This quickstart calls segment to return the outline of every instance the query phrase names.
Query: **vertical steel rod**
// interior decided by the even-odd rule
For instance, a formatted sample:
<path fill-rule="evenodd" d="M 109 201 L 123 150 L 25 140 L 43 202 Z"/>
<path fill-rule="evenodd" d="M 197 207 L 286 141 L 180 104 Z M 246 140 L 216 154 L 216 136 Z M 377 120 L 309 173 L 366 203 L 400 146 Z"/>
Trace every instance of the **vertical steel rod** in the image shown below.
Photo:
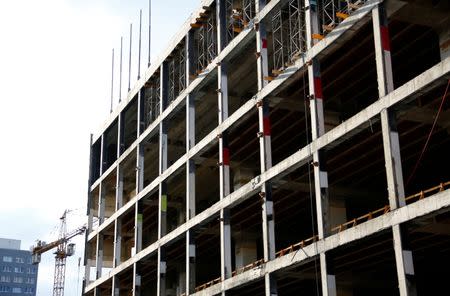
<path fill-rule="evenodd" d="M 130 38 L 129 55 L 129 64 L 128 81 L 128 91 L 132 90 L 131 89 L 131 67 L 132 49 L 132 22 L 130 25 Z"/>
<path fill-rule="evenodd" d="M 138 81 L 140 79 L 141 61 L 141 42 L 142 24 L 142 8 L 140 11 L 140 15 L 139 32 L 139 43 L 138 60 L 138 72 L 137 77 Z"/>
<path fill-rule="evenodd" d="M 150 67 L 151 63 L 151 0 L 149 0 L 149 23 L 148 40 L 148 67 Z"/>
<path fill-rule="evenodd" d="M 113 94 L 114 88 L 114 47 L 112 50 L 112 63 L 111 86 L 111 90 L 110 107 L 110 113 L 112 113 L 113 109 L 113 98 L 114 92 Z"/>
<path fill-rule="evenodd" d="M 119 103 L 121 102 L 122 88 L 122 69 L 123 61 L 122 63 L 123 55 L 123 38 L 121 35 L 120 44 L 120 55 L 119 78 Z"/>

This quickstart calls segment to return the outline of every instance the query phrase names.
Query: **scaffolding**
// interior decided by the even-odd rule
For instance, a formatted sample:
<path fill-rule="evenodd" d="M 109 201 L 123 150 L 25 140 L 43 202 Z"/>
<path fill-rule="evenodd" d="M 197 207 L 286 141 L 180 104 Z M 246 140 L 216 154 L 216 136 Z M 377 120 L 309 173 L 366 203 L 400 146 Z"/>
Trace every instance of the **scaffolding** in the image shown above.
<path fill-rule="evenodd" d="M 290 65 L 306 51 L 306 33 L 305 16 L 304 1 L 300 0 L 290 0 L 287 5 L 287 7 L 280 8 L 272 17 L 273 47 L 273 74 L 278 74 L 278 72 L 283 70 L 285 67 Z"/>
<path fill-rule="evenodd" d="M 148 127 L 158 116 L 160 112 L 160 76 L 156 74 L 156 77 L 154 77 L 146 84 L 145 95 L 145 127 Z"/>
<path fill-rule="evenodd" d="M 227 27 L 227 44 L 233 40 L 240 32 L 248 26 L 251 21 L 255 16 L 255 0 L 244 0 L 240 1 L 226 0 Z"/>
<path fill-rule="evenodd" d="M 321 13 L 319 19 L 321 26 L 321 31 L 323 35 L 325 35 L 332 31 L 335 27 L 347 17 L 355 10 L 364 4 L 368 0 L 321 0 L 319 4 L 319 10 Z"/>

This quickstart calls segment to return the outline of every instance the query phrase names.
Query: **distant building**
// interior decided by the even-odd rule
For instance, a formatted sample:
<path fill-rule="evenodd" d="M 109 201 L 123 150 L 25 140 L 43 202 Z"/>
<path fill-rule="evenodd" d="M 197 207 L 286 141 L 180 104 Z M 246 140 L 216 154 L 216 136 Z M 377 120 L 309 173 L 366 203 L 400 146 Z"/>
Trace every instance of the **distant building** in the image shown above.
<path fill-rule="evenodd" d="M 31 252 L 27 250 L 21 250 L 20 248 L 21 240 L 6 239 L 0 238 L 0 296 L 36 295 L 37 278 L 38 270 L 38 266 L 32 265 L 31 260 Z"/>

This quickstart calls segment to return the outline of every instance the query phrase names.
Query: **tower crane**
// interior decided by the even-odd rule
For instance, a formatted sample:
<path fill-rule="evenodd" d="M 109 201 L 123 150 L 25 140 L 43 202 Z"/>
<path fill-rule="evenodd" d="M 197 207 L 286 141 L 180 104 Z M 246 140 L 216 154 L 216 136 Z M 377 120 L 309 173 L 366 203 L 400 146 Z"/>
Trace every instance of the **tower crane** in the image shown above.
<path fill-rule="evenodd" d="M 66 258 L 75 254 L 75 244 L 68 242 L 77 235 L 83 234 L 86 230 L 86 226 L 82 226 L 70 232 L 67 232 L 66 217 L 70 210 L 65 210 L 60 219 L 60 226 L 58 239 L 52 242 L 48 243 L 38 240 L 35 245 L 31 247 L 32 257 L 32 264 L 39 264 L 41 261 L 41 255 L 46 252 L 56 248 L 55 255 L 55 268 L 53 292 L 53 296 L 64 296 L 64 288 L 66 264 Z"/>

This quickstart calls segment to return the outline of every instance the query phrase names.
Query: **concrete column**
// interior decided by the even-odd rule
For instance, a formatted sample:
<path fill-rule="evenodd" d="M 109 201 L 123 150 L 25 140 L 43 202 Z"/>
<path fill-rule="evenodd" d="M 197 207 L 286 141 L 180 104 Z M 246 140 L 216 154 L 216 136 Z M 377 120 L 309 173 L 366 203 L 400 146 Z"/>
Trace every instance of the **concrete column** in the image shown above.
<path fill-rule="evenodd" d="M 134 296 L 138 296 L 141 295 L 141 277 L 140 272 L 138 268 L 138 263 L 134 263 L 133 266 L 133 291 L 132 295 Z"/>
<path fill-rule="evenodd" d="M 234 190 L 236 190 L 243 186 L 252 180 L 255 176 L 253 170 L 240 166 L 234 170 L 233 182 L 233 186 Z"/>
<path fill-rule="evenodd" d="M 167 234 L 167 203 L 168 199 L 167 184 L 165 180 L 159 184 L 159 206 L 158 221 L 159 219 L 158 239 L 160 239 Z M 160 133 L 159 150 L 159 174 L 162 175 L 167 170 L 168 164 L 168 121 L 161 121 L 159 129 Z M 166 251 L 164 246 L 158 247 L 158 264 L 157 287 L 157 295 L 162 296 L 166 295 Z M 167 106 L 168 100 L 168 90 L 167 86 L 168 82 L 168 66 L 166 62 L 161 65 L 160 78 L 160 96 L 161 100 L 160 107 L 160 115 L 164 111 Z"/>
<path fill-rule="evenodd" d="M 117 276 L 113 276 L 112 279 L 112 296 L 120 296 L 120 282 L 118 277 Z"/>
<path fill-rule="evenodd" d="M 101 141 L 100 146 L 100 166 L 99 170 L 100 170 L 99 176 L 101 177 L 104 172 L 106 168 L 105 153 L 106 150 L 104 146 L 105 146 L 105 139 L 104 132 L 101 136 L 100 141 Z"/>
<path fill-rule="evenodd" d="M 89 170 L 88 191 L 87 214 L 88 215 L 87 230 L 85 234 L 85 246 L 87 246 L 88 236 L 92 231 L 93 225 L 93 218 L 94 214 L 92 208 L 93 210 L 93 198 L 91 190 L 91 186 L 93 182 L 92 173 L 93 175 L 93 136 L 91 133 L 90 138 L 90 147 L 89 166 Z M 82 290 L 83 292 L 85 288 L 90 282 L 90 278 L 91 260 L 89 259 L 91 256 L 90 252 L 90 248 L 86 247 L 84 248 L 84 254 L 85 277 L 84 277 Z"/>
<path fill-rule="evenodd" d="M 346 207 L 346 203 L 344 199 L 334 199 L 329 201 L 329 212 L 330 214 L 329 223 L 331 227 L 347 222 Z"/>
<path fill-rule="evenodd" d="M 124 127 L 123 112 L 120 112 L 118 116 L 118 135 L 117 154 L 117 158 L 119 158 L 121 156 L 125 149 L 124 136 Z"/>
<path fill-rule="evenodd" d="M 98 279 L 102 276 L 103 260 L 103 247 L 104 243 L 103 239 L 103 235 L 99 233 L 97 235 L 96 257 L 96 279 Z"/>
<path fill-rule="evenodd" d="M 256 234 L 243 231 L 239 231 L 234 237 L 235 241 L 235 255 L 236 269 L 238 269 L 256 261 L 257 259 L 257 243 Z"/>
<path fill-rule="evenodd" d="M 274 219 L 272 193 L 272 187 L 270 182 L 265 182 L 261 189 L 260 196 L 262 203 L 262 221 L 264 260 L 266 262 L 275 259 L 275 240 Z M 260 165 L 261 173 L 272 167 L 271 138 L 271 127 L 269 113 L 269 104 L 267 99 L 257 103 L 259 119 L 259 131 L 258 135 L 260 139 Z M 256 40 L 257 52 L 257 59 L 258 91 L 261 91 L 268 82 L 264 79 L 268 74 L 268 61 L 267 34 L 265 24 L 261 22 L 257 24 Z M 265 295 L 268 296 L 278 295 L 277 290 L 276 280 L 272 274 L 266 274 L 265 279 Z M 259 12 L 266 6 L 266 0 L 259 0 L 255 2 L 257 12 Z"/>
<path fill-rule="evenodd" d="M 222 281 L 231 277 L 232 272 L 231 247 L 231 237 L 230 214 L 229 209 L 224 209 L 220 211 L 221 265 L 221 277 Z M 223 132 L 219 137 L 219 162 L 220 166 L 219 170 L 220 180 L 220 198 L 221 200 L 230 194 L 230 153 L 228 141 L 228 132 Z M 220 125 L 224 120 L 228 118 L 228 71 L 226 62 L 222 61 L 218 67 L 218 124 Z M 222 51 L 226 44 L 226 0 L 218 0 L 216 3 L 217 12 L 218 34 L 218 55 Z M 222 291 L 222 295 L 225 295 L 225 291 Z"/>
<path fill-rule="evenodd" d="M 186 278 L 185 283 L 186 281 L 185 289 L 181 290 L 187 295 L 195 292 L 196 278 L 195 279 L 196 272 L 195 268 L 196 262 L 196 255 L 195 234 L 193 230 L 188 230 L 186 234 L 186 270 L 185 274 Z M 186 191 L 186 222 L 196 215 L 196 206 L 195 169 L 195 161 L 192 159 L 188 159 L 186 165 L 186 182 L 187 186 Z M 186 153 L 195 146 L 195 97 L 193 93 L 189 93 L 186 98 Z M 194 63 L 194 31 L 189 31 L 185 39 L 186 63 L 186 85 L 190 85 L 190 78 L 195 72 Z"/>
<path fill-rule="evenodd" d="M 88 189 L 87 216 L 88 214 L 87 231 L 86 235 L 92 232 L 93 222 L 93 212 L 91 209 L 93 208 L 92 195 L 91 187 L 93 183 L 93 176 L 92 178 L 93 172 L 93 134 L 90 134 L 90 141 L 89 168 Z"/>
<path fill-rule="evenodd" d="M 328 174 L 325 166 L 326 160 L 323 151 L 318 151 L 313 154 L 313 161 L 315 188 L 317 225 L 318 235 L 319 239 L 324 239 L 330 230 L 329 212 L 328 183 Z M 315 58 L 308 63 L 308 77 L 310 101 L 312 140 L 316 139 L 325 133 L 322 86 L 319 60 Z M 310 8 L 306 10 L 306 23 L 307 49 L 310 50 L 318 42 L 311 37 L 314 34 L 320 34 L 319 25 L 319 8 L 316 1 L 306 0 L 305 5 Z M 336 285 L 335 276 L 325 253 L 320 254 L 320 261 L 322 292 L 323 296 L 336 296 Z"/>
<path fill-rule="evenodd" d="M 97 236 L 96 257 L 96 279 L 100 278 L 102 276 L 103 260 L 103 250 L 104 246 L 103 241 L 103 234 L 99 233 Z M 99 186 L 99 194 L 98 215 L 99 225 L 100 225 L 104 222 L 105 208 L 105 202 L 106 204 L 105 195 L 105 191 L 103 188 L 103 182 L 101 182 Z"/>
<path fill-rule="evenodd" d="M 142 240 L 143 218 L 143 206 L 142 201 L 136 201 L 135 208 L 135 216 L 134 239 L 134 249 L 133 256 L 139 253 L 142 249 Z M 136 165 L 136 185 L 135 189 L 136 195 L 140 193 L 143 189 L 144 185 L 144 153 L 145 149 L 143 143 L 139 143 L 137 146 Z M 137 126 L 137 133 L 136 137 L 138 138 L 142 132 L 144 128 L 145 124 L 144 119 L 144 89 L 141 89 L 138 94 Z M 133 266 L 133 296 L 139 296 L 141 293 L 141 276 L 138 267 L 137 262 Z"/>
<path fill-rule="evenodd" d="M 439 40 L 440 52 L 441 62 L 450 56 L 450 27 L 448 26 L 444 28 L 443 27 L 440 31 L 439 29 Z M 449 22 L 446 23 L 449 24 Z"/>
<path fill-rule="evenodd" d="M 94 288 L 94 296 L 101 296 L 102 295 L 100 287 L 98 287 L 98 286 Z"/>
<path fill-rule="evenodd" d="M 98 211 L 97 216 L 98 214 L 98 224 L 100 225 L 104 222 L 105 206 L 105 196 L 103 186 L 103 182 L 100 182 L 99 187 L 99 196 Z M 104 147 L 105 143 L 104 136 L 103 134 L 101 137 L 101 145 L 100 162 L 101 166 L 100 171 L 100 176 L 103 174 L 105 167 L 106 162 L 104 162 L 104 155 L 105 151 Z"/>
<path fill-rule="evenodd" d="M 389 203 L 392 210 L 406 205 L 401 160 L 399 138 L 396 122 L 396 113 L 392 110 L 385 109 L 381 111 L 381 120 L 383 141 L 388 189 Z M 372 10 L 375 48 L 379 95 L 380 98 L 394 90 L 390 45 L 390 41 L 386 11 L 383 3 Z M 402 231 L 400 224 L 392 227 L 393 234 L 393 238 L 400 295 L 405 296 L 417 295 L 415 284 L 415 278 L 412 252 L 407 247 L 407 231 Z"/>
<path fill-rule="evenodd" d="M 119 216 L 115 221 L 115 227 L 114 250 L 114 268 L 121 264 L 121 252 L 122 232 L 121 234 L 122 226 L 122 221 Z M 123 172 L 121 166 L 119 165 L 116 172 L 117 176 L 116 185 L 116 213 L 123 205 Z"/>

